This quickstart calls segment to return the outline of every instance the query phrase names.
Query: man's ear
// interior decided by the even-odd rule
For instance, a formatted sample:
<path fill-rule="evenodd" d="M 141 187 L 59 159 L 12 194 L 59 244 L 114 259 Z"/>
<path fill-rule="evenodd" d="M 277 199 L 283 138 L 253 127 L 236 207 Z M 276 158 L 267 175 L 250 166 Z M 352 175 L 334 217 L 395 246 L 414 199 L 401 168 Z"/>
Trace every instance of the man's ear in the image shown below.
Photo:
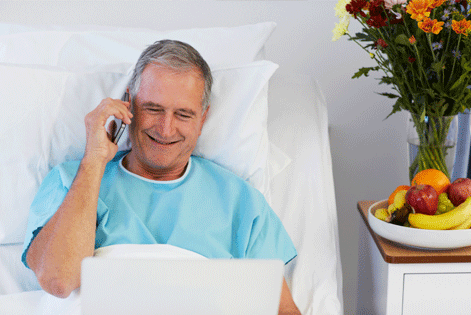
<path fill-rule="evenodd" d="M 207 115 L 209 111 L 210 107 L 210 105 L 209 103 L 203 114 L 202 119 L 202 124 L 203 126 L 206 120 L 207 116 Z"/>
<path fill-rule="evenodd" d="M 130 108 L 129 108 L 132 114 L 134 114 L 133 111 L 133 99 L 131 97 L 130 91 L 128 86 L 126 89 L 126 94 L 127 92 L 129 96 Z"/>
<path fill-rule="evenodd" d="M 205 110 L 202 116 L 202 119 L 200 128 L 199 135 L 201 135 L 202 129 L 207 118 L 208 113 L 210 108 L 210 105 L 208 105 L 208 106 Z"/>

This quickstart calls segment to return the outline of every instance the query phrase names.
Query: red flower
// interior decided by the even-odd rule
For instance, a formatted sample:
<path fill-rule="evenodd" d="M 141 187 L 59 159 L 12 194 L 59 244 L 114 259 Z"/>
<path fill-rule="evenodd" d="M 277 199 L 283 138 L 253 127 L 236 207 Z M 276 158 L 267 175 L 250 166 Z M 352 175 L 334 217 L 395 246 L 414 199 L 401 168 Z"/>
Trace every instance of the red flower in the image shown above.
<path fill-rule="evenodd" d="M 370 18 L 366 21 L 367 24 L 372 27 L 379 28 L 385 26 L 386 26 L 387 18 L 385 14 L 384 5 L 384 0 L 375 0 L 371 2 L 370 3 L 368 10 L 369 9 Z"/>
<path fill-rule="evenodd" d="M 411 63 L 415 62 L 416 60 L 414 57 L 410 56 L 409 55 L 408 61 Z"/>
<path fill-rule="evenodd" d="M 367 1 L 365 0 L 353 0 L 348 4 L 346 5 L 346 9 L 348 13 L 352 14 L 356 18 L 357 18 L 357 14 L 359 14 L 364 17 L 366 17 L 366 15 L 363 11 L 367 4 Z"/>
<path fill-rule="evenodd" d="M 379 46 L 383 48 L 385 48 L 389 45 L 381 38 L 380 38 L 375 42 L 375 46 L 377 47 Z"/>
<path fill-rule="evenodd" d="M 369 10 L 370 16 L 376 16 L 381 15 L 385 12 L 384 9 L 384 0 L 375 0 L 371 2 L 370 3 Z"/>
<path fill-rule="evenodd" d="M 371 16 L 366 22 L 369 26 L 373 27 L 378 28 L 386 26 L 387 19 L 383 18 L 381 15 L 377 15 L 375 16 Z"/>

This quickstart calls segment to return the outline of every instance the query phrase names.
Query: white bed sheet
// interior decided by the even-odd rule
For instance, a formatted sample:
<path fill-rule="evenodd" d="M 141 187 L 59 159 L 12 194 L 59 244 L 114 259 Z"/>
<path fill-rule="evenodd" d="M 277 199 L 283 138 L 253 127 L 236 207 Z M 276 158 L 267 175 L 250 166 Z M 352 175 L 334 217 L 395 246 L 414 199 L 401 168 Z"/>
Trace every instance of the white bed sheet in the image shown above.
<path fill-rule="evenodd" d="M 21 262 L 21 257 L 23 244 L 7 244 L 3 245 L 0 245 L 0 296 L 8 294 L 20 293 L 20 292 L 36 290 L 40 289 L 40 287 L 33 272 L 25 267 Z M 0 305 L 0 311 L 2 308 L 1 303 Z"/>
<path fill-rule="evenodd" d="M 291 157 L 292 162 L 285 170 L 275 177 L 271 184 L 273 207 L 281 219 L 297 248 L 299 254 L 292 264 L 288 264 L 285 276 L 291 289 L 293 297 L 303 314 L 343 314 L 342 280 L 340 254 L 338 243 L 338 228 L 328 128 L 327 105 L 316 80 L 308 75 L 281 75 L 272 79 L 270 87 L 269 103 L 276 106 L 270 106 L 268 121 L 269 138 Z"/>

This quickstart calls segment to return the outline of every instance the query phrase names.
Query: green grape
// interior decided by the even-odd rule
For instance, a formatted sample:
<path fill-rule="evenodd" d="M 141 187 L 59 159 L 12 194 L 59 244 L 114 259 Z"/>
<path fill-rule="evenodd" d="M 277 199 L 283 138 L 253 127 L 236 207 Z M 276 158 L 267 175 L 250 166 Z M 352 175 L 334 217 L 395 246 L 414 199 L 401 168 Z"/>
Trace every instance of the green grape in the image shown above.
<path fill-rule="evenodd" d="M 440 214 L 445 213 L 453 209 L 454 209 L 454 207 L 447 195 L 447 193 L 443 193 L 439 195 L 438 201 L 438 205 L 436 214 Z"/>

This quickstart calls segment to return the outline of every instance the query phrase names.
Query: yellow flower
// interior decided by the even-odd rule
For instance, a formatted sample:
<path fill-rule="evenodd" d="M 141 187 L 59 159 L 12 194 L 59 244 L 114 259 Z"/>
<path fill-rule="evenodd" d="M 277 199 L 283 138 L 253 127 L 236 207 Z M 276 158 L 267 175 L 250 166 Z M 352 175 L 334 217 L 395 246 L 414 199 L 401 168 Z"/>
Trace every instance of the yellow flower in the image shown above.
<path fill-rule="evenodd" d="M 346 9 L 346 5 L 350 3 L 352 1 L 350 0 L 339 0 L 335 7 L 335 16 L 339 17 L 341 19 L 348 15 L 350 15 L 349 14 Z"/>
<path fill-rule="evenodd" d="M 339 0 L 336 6 L 335 7 L 335 15 L 340 18 L 339 19 L 339 23 L 335 23 L 335 27 L 333 30 L 333 36 L 332 41 L 336 41 L 339 39 L 348 32 L 348 28 L 350 21 L 350 15 L 347 11 L 345 6 L 351 2 L 351 0 Z"/>
<path fill-rule="evenodd" d="M 470 31 L 471 33 L 471 21 L 466 21 L 468 20 L 464 19 L 460 21 L 458 21 L 452 20 L 452 29 L 458 34 L 462 34 L 466 36 L 467 36 Z"/>
<path fill-rule="evenodd" d="M 376 57 L 375 56 L 373 53 L 371 53 L 369 54 L 372 59 Z"/>
<path fill-rule="evenodd" d="M 348 29 L 349 23 L 350 22 L 349 18 L 345 18 L 341 20 L 340 23 L 335 23 L 335 27 L 333 30 L 333 34 L 332 41 L 336 41 L 341 38 L 341 37 L 347 33 L 348 33 Z"/>
<path fill-rule="evenodd" d="M 416 43 L 416 39 L 413 34 L 409 39 L 410 44 L 412 45 Z"/>
<path fill-rule="evenodd" d="M 437 34 L 443 29 L 442 25 L 443 27 L 444 22 L 438 22 L 437 19 L 432 20 L 429 18 L 425 18 L 422 22 L 418 22 L 418 27 L 427 33 L 432 33 Z"/>
<path fill-rule="evenodd" d="M 407 5 L 406 10 L 407 8 L 407 13 L 411 14 L 411 18 L 417 21 L 422 21 L 425 17 L 429 17 L 430 16 L 430 12 L 432 8 L 432 1 L 434 0 L 411 0 L 411 2 Z"/>

